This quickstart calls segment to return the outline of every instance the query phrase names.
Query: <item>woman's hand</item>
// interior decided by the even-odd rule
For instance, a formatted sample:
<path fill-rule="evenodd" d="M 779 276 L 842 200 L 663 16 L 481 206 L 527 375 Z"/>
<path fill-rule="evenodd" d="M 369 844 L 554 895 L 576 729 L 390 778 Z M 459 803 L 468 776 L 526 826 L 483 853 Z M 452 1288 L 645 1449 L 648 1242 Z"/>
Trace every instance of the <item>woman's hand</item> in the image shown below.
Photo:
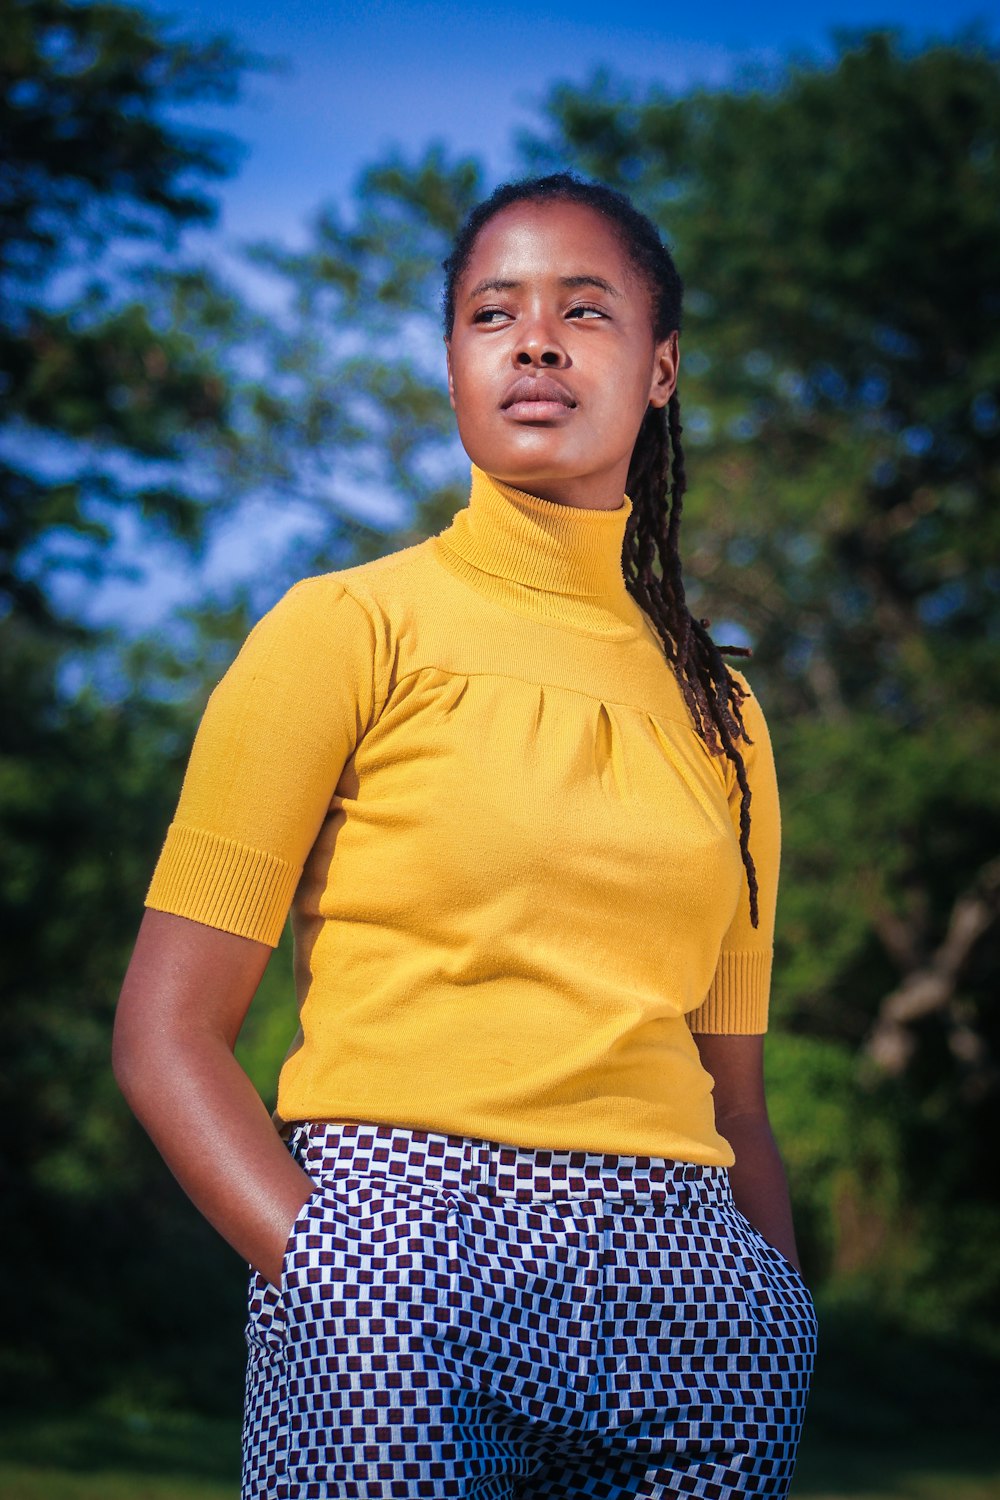
<path fill-rule="evenodd" d="M 716 1126 L 732 1147 L 737 1161 L 728 1170 L 736 1207 L 801 1273 L 785 1172 L 767 1113 L 763 1067 L 763 1034 L 694 1034 L 703 1065 L 713 1078 Z"/>
<path fill-rule="evenodd" d="M 236 1252 L 277 1287 L 293 1221 L 317 1185 L 291 1157 L 264 1104 L 234 1056 L 235 1042 L 273 950 L 268 945 L 152 909 L 145 912 L 118 1003 L 112 1049 L 113 1072 L 125 1098 L 185 1192 Z"/>

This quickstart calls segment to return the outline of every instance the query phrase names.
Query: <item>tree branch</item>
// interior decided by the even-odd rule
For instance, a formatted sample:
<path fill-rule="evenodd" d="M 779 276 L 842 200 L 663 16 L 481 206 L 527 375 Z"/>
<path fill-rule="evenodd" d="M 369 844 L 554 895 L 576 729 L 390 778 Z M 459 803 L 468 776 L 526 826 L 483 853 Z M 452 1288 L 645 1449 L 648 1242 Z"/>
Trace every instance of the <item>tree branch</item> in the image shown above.
<path fill-rule="evenodd" d="M 953 907 L 944 939 L 926 963 L 907 974 L 900 985 L 883 999 L 873 1026 L 862 1046 L 862 1055 L 871 1060 L 880 1071 L 897 1077 L 906 1070 L 916 1045 L 911 1028 L 916 1022 L 936 1012 L 947 1012 L 955 1024 L 951 1048 L 957 1059 L 975 1064 L 986 1057 L 985 1043 L 976 1038 L 965 1010 L 951 1014 L 962 973 L 978 940 L 1000 917 L 1000 856 L 988 862 Z M 890 944 L 890 951 L 900 956 L 905 948 L 897 941 Z"/>

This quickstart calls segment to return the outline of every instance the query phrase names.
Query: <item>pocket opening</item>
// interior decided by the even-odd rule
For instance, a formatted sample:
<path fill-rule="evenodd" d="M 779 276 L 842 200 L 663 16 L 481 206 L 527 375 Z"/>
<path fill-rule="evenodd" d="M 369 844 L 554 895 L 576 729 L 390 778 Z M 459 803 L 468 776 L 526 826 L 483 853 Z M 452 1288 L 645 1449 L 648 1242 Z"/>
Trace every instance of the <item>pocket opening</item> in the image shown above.
<path fill-rule="evenodd" d="M 313 1204 L 323 1191 L 320 1185 L 316 1184 L 313 1191 L 304 1201 L 294 1219 L 282 1255 L 279 1284 L 277 1289 L 280 1297 L 285 1299 L 291 1256 L 297 1244 L 301 1231 L 311 1218 Z"/>

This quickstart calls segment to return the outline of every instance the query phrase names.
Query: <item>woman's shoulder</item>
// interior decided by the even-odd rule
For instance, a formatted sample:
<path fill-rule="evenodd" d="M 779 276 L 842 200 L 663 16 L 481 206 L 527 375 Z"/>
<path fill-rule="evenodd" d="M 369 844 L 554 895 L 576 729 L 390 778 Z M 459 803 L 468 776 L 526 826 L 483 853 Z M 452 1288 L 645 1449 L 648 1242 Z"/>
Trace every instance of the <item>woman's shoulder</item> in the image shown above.
<path fill-rule="evenodd" d="M 237 672 L 249 670 L 271 675 L 280 670 L 299 683 L 326 682 L 334 671 L 339 680 L 363 683 L 379 702 L 384 696 L 400 639 L 407 636 L 407 623 L 413 613 L 433 606 L 434 592 L 425 564 L 426 547 L 420 544 L 343 568 L 310 574 L 289 585 L 253 626 L 235 662 Z"/>
<path fill-rule="evenodd" d="M 757 695 L 754 690 L 753 683 L 744 670 L 735 667 L 730 661 L 726 663 L 729 674 L 740 687 L 746 697 L 755 699 Z"/>
<path fill-rule="evenodd" d="M 745 736 L 741 736 L 738 744 L 745 757 L 748 753 L 754 758 L 762 753 L 771 755 L 771 739 L 767 713 L 755 686 L 755 679 L 759 679 L 759 674 L 755 672 L 753 680 L 745 671 L 726 663 L 730 674 L 742 691 L 742 699 L 738 707 L 745 731 Z"/>
<path fill-rule="evenodd" d="M 427 541 L 415 544 L 342 568 L 309 575 L 291 584 L 273 607 L 308 615 L 311 610 L 319 620 L 335 604 L 344 599 L 350 599 L 373 619 L 388 617 L 410 593 L 411 587 L 418 588 L 427 563 L 428 545 Z"/>

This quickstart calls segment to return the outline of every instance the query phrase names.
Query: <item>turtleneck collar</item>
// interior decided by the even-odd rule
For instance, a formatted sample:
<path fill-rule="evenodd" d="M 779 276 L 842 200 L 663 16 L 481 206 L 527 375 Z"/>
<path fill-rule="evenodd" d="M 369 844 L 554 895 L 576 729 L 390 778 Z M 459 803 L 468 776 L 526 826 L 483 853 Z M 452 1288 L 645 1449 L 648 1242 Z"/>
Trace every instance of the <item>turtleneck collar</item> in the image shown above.
<path fill-rule="evenodd" d="M 627 590 L 621 564 L 625 532 L 633 504 L 627 494 L 617 509 L 597 510 L 550 501 L 509 486 L 472 465 L 470 502 L 434 540 L 439 558 L 474 587 L 524 612 L 594 634 L 628 637 L 636 633 L 640 611 Z"/>

